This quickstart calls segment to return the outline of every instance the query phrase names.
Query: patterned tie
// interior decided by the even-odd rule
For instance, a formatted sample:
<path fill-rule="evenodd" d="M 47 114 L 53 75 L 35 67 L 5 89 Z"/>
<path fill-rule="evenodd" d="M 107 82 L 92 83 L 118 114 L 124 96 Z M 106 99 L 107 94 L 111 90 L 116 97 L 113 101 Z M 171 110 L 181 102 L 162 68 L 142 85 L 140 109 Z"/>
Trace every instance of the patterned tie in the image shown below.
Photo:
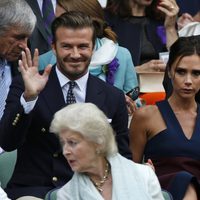
<path fill-rule="evenodd" d="M 7 96 L 6 80 L 5 73 L 5 66 L 6 64 L 4 60 L 0 60 L 0 119 L 1 119 L 3 114 L 6 102 L 5 103 Z"/>
<path fill-rule="evenodd" d="M 50 46 L 52 41 L 51 25 L 51 24 L 55 17 L 54 11 L 53 7 L 52 2 L 51 0 L 43 0 L 42 9 L 43 17 L 44 25 L 48 36 L 47 40 L 48 38 L 48 42 Z"/>
<path fill-rule="evenodd" d="M 72 81 L 70 81 L 67 83 L 69 86 L 69 88 L 67 93 L 66 104 L 67 105 L 71 104 L 76 103 L 76 99 L 73 92 L 73 88 L 76 86 L 76 82 Z"/>

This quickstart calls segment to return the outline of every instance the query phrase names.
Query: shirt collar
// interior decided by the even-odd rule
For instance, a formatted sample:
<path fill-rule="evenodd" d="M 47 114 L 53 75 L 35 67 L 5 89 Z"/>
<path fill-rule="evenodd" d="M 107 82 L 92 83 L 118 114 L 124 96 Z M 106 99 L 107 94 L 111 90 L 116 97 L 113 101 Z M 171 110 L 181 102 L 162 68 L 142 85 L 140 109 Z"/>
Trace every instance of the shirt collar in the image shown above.
<path fill-rule="evenodd" d="M 5 67 L 7 65 L 7 61 L 4 59 L 0 58 L 0 67 Z"/>
<path fill-rule="evenodd" d="M 78 87 L 81 91 L 85 91 L 87 86 L 87 81 L 89 76 L 89 72 L 87 70 L 87 73 L 83 76 L 80 78 L 74 81 L 77 83 Z M 72 80 L 69 79 L 61 72 L 60 71 L 56 65 L 56 71 L 58 78 L 61 88 L 62 88 L 70 81 Z"/>

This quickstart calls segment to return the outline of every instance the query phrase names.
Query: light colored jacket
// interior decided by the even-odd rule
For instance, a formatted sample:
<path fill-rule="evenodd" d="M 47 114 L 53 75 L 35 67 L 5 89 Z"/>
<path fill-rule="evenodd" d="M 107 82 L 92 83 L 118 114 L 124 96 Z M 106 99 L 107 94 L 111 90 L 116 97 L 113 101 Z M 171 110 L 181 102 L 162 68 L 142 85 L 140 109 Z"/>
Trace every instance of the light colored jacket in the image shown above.
<path fill-rule="evenodd" d="M 153 170 L 148 165 L 137 164 L 132 161 L 125 158 L 119 154 L 108 158 L 109 162 L 111 166 L 112 184 L 112 200 L 164 200 L 161 190 L 161 188 L 157 178 Z M 58 191 L 57 196 L 57 200 L 103 200 L 103 198 L 97 190 L 93 184 L 88 176 L 82 173 L 74 173 L 72 179 Z"/>

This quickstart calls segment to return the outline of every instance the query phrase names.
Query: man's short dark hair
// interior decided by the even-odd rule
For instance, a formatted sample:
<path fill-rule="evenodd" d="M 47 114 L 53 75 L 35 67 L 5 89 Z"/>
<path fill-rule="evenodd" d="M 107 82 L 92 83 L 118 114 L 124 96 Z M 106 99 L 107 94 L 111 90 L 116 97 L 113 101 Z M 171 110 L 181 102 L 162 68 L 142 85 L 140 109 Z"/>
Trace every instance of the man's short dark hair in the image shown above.
<path fill-rule="evenodd" d="M 77 11 L 70 11 L 64 13 L 60 16 L 56 18 L 53 22 L 51 27 L 52 31 L 53 39 L 53 43 L 57 42 L 56 41 L 56 32 L 59 27 L 64 27 L 74 29 L 76 29 L 91 28 L 93 31 L 93 38 L 92 36 L 93 45 L 95 44 L 96 36 L 96 34 L 94 26 L 93 21 L 90 16 L 87 15 L 81 12 Z"/>

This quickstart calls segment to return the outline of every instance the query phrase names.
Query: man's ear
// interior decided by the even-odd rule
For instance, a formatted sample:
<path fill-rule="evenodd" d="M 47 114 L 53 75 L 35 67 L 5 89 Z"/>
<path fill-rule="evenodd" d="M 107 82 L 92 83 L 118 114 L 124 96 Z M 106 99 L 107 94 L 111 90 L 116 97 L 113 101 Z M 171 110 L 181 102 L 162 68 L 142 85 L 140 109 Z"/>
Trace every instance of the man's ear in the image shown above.
<path fill-rule="evenodd" d="M 56 54 L 56 48 L 55 43 L 52 43 L 51 46 L 52 50 L 54 54 L 55 56 Z"/>

